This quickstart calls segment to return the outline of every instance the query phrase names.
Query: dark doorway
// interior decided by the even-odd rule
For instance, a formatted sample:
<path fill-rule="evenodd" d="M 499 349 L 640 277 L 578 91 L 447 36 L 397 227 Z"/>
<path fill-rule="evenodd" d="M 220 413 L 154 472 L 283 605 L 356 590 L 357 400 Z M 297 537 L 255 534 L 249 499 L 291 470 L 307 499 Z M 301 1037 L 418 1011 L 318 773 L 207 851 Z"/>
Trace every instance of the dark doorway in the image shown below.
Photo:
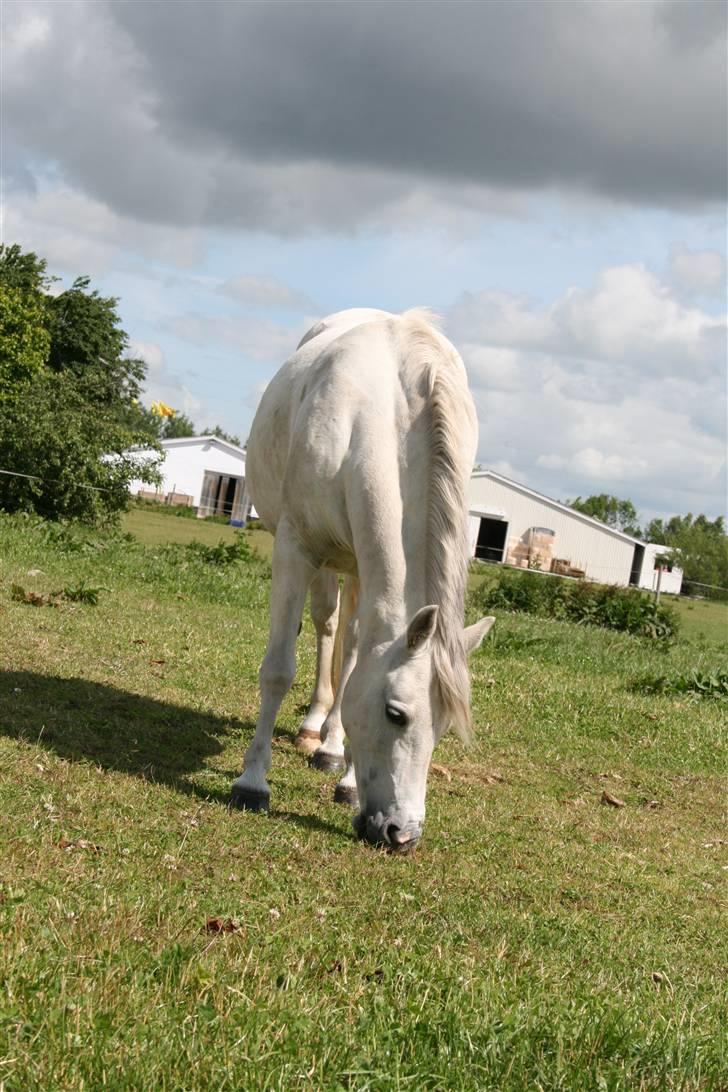
<path fill-rule="evenodd" d="M 644 558 L 645 549 L 643 545 L 635 545 L 633 559 L 632 567 L 629 580 L 630 585 L 638 586 Z"/>
<path fill-rule="evenodd" d="M 480 519 L 480 524 L 475 554 L 477 559 L 493 562 L 503 562 L 508 525 L 506 520 L 487 518 Z"/>
<path fill-rule="evenodd" d="M 237 478 L 231 477 L 228 480 L 223 503 L 223 513 L 226 515 L 231 515 L 233 507 L 238 480 Z"/>

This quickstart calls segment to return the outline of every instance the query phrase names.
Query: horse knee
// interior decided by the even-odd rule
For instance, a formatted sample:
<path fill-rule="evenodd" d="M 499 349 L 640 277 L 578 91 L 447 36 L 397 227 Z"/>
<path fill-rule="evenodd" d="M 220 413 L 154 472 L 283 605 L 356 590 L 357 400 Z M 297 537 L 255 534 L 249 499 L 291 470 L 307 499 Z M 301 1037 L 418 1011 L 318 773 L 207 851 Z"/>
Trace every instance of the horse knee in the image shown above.
<path fill-rule="evenodd" d="M 266 658 L 261 666 L 259 677 L 261 691 L 283 696 L 291 687 L 295 674 L 295 662 L 291 661 L 283 663 L 277 660 L 270 660 Z"/>
<path fill-rule="evenodd" d="M 320 572 L 312 589 L 311 598 L 311 617 L 317 632 L 321 636 L 334 637 L 337 627 L 339 608 L 339 593 L 338 578 L 332 573 L 326 573 Z"/>

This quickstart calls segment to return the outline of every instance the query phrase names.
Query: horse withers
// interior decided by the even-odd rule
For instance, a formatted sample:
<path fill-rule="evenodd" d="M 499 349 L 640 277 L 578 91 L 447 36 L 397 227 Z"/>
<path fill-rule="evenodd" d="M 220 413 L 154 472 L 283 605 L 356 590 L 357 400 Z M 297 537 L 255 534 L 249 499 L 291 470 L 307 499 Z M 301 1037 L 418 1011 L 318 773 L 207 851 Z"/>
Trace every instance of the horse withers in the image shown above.
<path fill-rule="evenodd" d="M 334 797 L 358 807 L 353 826 L 360 837 L 400 852 L 412 848 L 420 838 L 424 819 L 427 774 L 435 744 L 450 727 L 466 738 L 470 730 L 470 688 L 466 657 L 478 646 L 495 620 L 488 617 L 465 629 L 463 623 L 468 558 L 467 489 L 477 443 L 477 420 L 462 360 L 423 310 L 396 315 L 374 310 L 349 310 L 328 317 L 311 329 L 264 393 L 251 430 L 246 459 L 247 486 L 259 516 L 275 536 L 272 565 L 270 635 L 260 674 L 261 706 L 254 737 L 245 754 L 243 774 L 233 783 L 231 804 L 251 810 L 268 810 L 270 793 L 267 781 L 275 717 L 295 674 L 295 644 L 308 589 L 317 641 L 317 674 L 309 711 L 299 730 L 297 745 L 320 770 L 345 770 Z"/>

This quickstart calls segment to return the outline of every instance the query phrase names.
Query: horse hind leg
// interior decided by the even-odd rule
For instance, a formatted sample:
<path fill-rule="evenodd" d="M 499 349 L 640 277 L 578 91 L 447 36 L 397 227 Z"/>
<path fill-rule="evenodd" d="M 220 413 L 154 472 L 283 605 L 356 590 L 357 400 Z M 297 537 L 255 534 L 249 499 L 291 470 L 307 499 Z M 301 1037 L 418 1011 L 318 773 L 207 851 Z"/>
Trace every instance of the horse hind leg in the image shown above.
<path fill-rule="evenodd" d="M 347 576 L 344 585 L 337 640 L 343 642 L 343 655 L 335 698 L 321 731 L 321 745 L 312 755 L 311 764 L 323 772 L 343 771 L 347 766 L 344 741 L 345 735 L 341 712 L 344 690 L 349 677 L 356 663 L 358 632 L 358 618 L 356 613 L 358 594 L 358 582 L 353 578 Z"/>
<path fill-rule="evenodd" d="M 282 521 L 277 530 L 273 552 L 270 621 L 270 631 L 267 649 L 260 671 L 261 705 L 254 736 L 245 754 L 243 772 L 232 784 L 230 806 L 253 811 L 268 811 L 270 792 L 266 777 L 271 764 L 273 731 L 279 707 L 293 680 L 295 673 L 295 643 L 308 588 L 316 571 L 303 556 L 287 524 Z"/>
<path fill-rule="evenodd" d="M 299 727 L 295 742 L 296 749 L 309 755 L 318 748 L 321 742 L 321 729 L 334 702 L 334 673 L 335 643 L 339 614 L 339 587 L 337 575 L 331 571 L 323 569 L 316 574 L 311 585 L 311 614 L 316 634 L 317 650 L 316 677 L 307 715 Z"/>

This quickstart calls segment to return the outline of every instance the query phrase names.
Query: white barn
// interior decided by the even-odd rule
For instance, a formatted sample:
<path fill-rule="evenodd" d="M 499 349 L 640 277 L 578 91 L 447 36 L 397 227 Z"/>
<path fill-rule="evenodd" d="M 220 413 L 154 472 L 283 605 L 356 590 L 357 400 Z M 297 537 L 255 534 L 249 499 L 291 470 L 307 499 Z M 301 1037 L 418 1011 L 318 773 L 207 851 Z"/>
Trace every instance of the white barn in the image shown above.
<path fill-rule="evenodd" d="M 143 498 L 171 504 L 186 504 L 198 508 L 198 516 L 226 515 L 235 521 L 244 521 L 250 513 L 250 505 L 245 493 L 245 450 L 229 442 L 214 436 L 200 436 L 161 441 L 163 460 L 160 466 L 163 481 L 156 490 L 138 480 L 130 483 L 130 492 Z M 134 456 L 141 461 L 156 459 L 156 452 L 150 449 L 136 449 Z"/>
<path fill-rule="evenodd" d="M 667 547 L 645 543 L 491 470 L 482 470 L 472 473 L 469 496 L 471 555 L 479 560 L 586 578 L 601 583 L 655 589 L 659 579 L 661 591 L 677 594 L 681 589 L 682 571 L 661 559 Z"/>

